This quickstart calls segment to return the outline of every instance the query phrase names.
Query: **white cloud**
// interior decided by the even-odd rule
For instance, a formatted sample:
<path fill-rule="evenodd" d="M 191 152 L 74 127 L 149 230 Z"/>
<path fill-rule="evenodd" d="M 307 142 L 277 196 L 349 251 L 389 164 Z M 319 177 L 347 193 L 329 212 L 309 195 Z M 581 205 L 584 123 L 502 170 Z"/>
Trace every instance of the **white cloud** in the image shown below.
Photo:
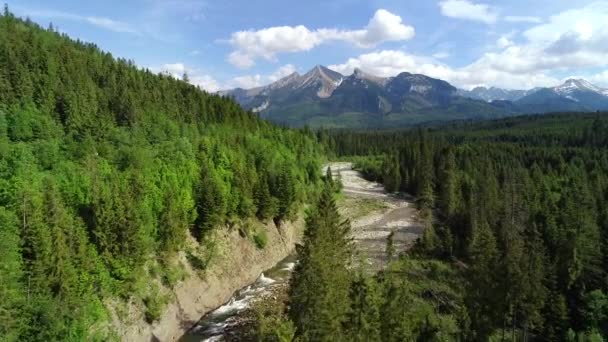
<path fill-rule="evenodd" d="M 183 62 L 178 62 L 174 63 L 168 63 L 158 67 L 154 67 L 148 68 L 153 72 L 166 74 L 181 80 L 184 74 L 188 74 L 189 83 L 197 86 L 209 92 L 215 92 L 224 88 L 218 81 L 211 76 L 202 72 L 197 69 L 188 67 Z"/>
<path fill-rule="evenodd" d="M 231 35 L 230 42 L 235 50 L 229 54 L 228 61 L 237 67 L 246 68 L 253 66 L 256 59 L 262 58 L 274 62 L 278 53 L 289 53 L 307 51 L 317 46 L 330 41 L 344 41 L 363 48 L 373 47 L 383 42 L 408 40 L 414 36 L 414 28 L 403 24 L 400 17 L 380 8 L 372 17 L 365 28 L 358 30 L 340 30 L 332 28 L 323 28 L 315 30 L 311 30 L 302 25 L 296 26 L 285 26 L 265 28 L 257 31 L 252 30 L 235 32 Z"/>
<path fill-rule="evenodd" d="M 287 64 L 279 68 L 274 72 L 270 75 L 269 74 L 268 79 L 270 82 L 274 82 L 282 78 L 290 75 L 295 72 L 296 72 L 296 70 L 295 66 L 291 64 Z"/>
<path fill-rule="evenodd" d="M 503 49 L 508 47 L 514 45 L 514 43 L 509 37 L 505 36 L 501 36 L 497 41 L 496 44 L 499 48 Z"/>
<path fill-rule="evenodd" d="M 446 52 L 438 52 L 432 55 L 432 57 L 436 59 L 445 59 L 450 57 L 450 53 Z"/>
<path fill-rule="evenodd" d="M 233 65 L 237 67 L 242 69 L 246 69 L 251 67 L 255 65 L 255 62 L 253 58 L 249 55 L 240 51 L 235 51 L 231 53 L 230 53 L 228 57 L 228 62 Z"/>
<path fill-rule="evenodd" d="M 538 17 L 530 16 L 505 16 L 504 19 L 505 21 L 513 23 L 533 23 L 537 24 L 542 23 L 542 19 Z"/>
<path fill-rule="evenodd" d="M 190 76 L 190 83 L 199 87 L 209 92 L 215 92 L 222 89 L 220 83 L 211 76 L 209 75 L 192 75 L 194 76 Z"/>
<path fill-rule="evenodd" d="M 589 77 L 583 77 L 585 78 L 591 82 L 600 86 L 604 87 L 608 87 L 608 69 L 604 71 L 596 74 Z"/>
<path fill-rule="evenodd" d="M 445 16 L 460 19 L 482 22 L 488 24 L 494 24 L 498 19 L 498 15 L 496 11 L 487 4 L 478 4 L 465 0 L 444 0 L 439 3 L 441 13 Z"/>
<path fill-rule="evenodd" d="M 445 80 L 459 87 L 468 88 L 485 85 L 496 85 L 506 88 L 531 88 L 537 86 L 548 86 L 557 84 L 558 80 L 548 76 L 541 72 L 516 75 L 504 71 L 487 68 L 486 65 L 474 63 L 462 68 L 453 68 L 425 57 L 408 54 L 402 51 L 384 50 L 361 55 L 355 58 L 348 59 L 344 64 L 330 65 L 329 68 L 344 74 L 351 74 L 356 67 L 376 75 L 386 77 L 393 76 L 403 72 L 418 73 Z"/>
<path fill-rule="evenodd" d="M 130 24 L 105 17 L 89 16 L 83 16 L 70 13 L 52 10 L 40 10 L 36 11 L 29 11 L 25 14 L 32 17 L 56 19 L 61 19 L 79 22 L 83 22 L 111 31 L 120 33 L 141 34 L 138 30 Z"/>
<path fill-rule="evenodd" d="M 588 31 L 590 27 L 592 31 L 597 31 L 602 28 L 606 28 L 606 24 L 608 19 L 608 2 L 605 1 L 601 2 L 596 2 L 581 8 L 568 10 L 557 14 L 550 17 L 548 21 L 541 25 L 537 25 L 523 33 L 530 41 L 541 42 L 553 41 L 557 39 L 562 35 L 569 32 Z"/>
<path fill-rule="evenodd" d="M 183 74 L 187 71 L 186 66 L 182 63 L 171 63 L 169 64 L 164 64 L 160 69 L 161 72 L 169 73 L 169 74 L 173 75 L 178 78 L 181 78 Z"/>
<path fill-rule="evenodd" d="M 248 89 L 258 87 L 263 85 L 262 77 L 259 73 L 255 75 L 247 75 L 235 77 L 230 81 L 230 88 L 239 88 Z"/>
<path fill-rule="evenodd" d="M 85 20 L 91 24 L 96 26 L 110 30 L 116 32 L 123 33 L 127 33 L 138 34 L 138 31 L 129 24 L 107 18 L 101 17 L 86 17 Z"/>
<path fill-rule="evenodd" d="M 268 75 L 262 75 L 258 74 L 252 75 L 245 75 L 232 78 L 227 84 L 224 88 L 239 88 L 248 89 L 257 87 L 277 81 L 282 78 L 292 74 L 292 73 L 296 72 L 295 66 L 291 64 L 286 65 L 282 66 L 272 73 Z"/>
<path fill-rule="evenodd" d="M 185 72 L 188 76 L 190 83 L 210 92 L 214 92 L 225 89 L 240 88 L 248 89 L 257 87 L 274 82 L 297 71 L 295 66 L 291 64 L 284 65 L 278 68 L 273 72 L 267 75 L 256 74 L 252 75 L 244 75 L 235 77 L 225 82 L 221 82 L 198 69 L 189 67 L 180 61 L 175 63 L 168 63 L 161 66 L 152 67 L 148 68 L 153 72 L 165 74 L 181 80 Z"/>
<path fill-rule="evenodd" d="M 518 45 L 511 45 L 496 53 L 486 53 L 474 64 L 483 65 L 488 68 L 516 74 L 522 74 L 534 72 L 545 72 L 553 70 L 567 70 L 581 68 L 601 67 L 608 64 L 608 25 L 608 2 L 595 3 L 579 9 L 568 10 L 553 16 L 544 24 L 537 25 L 524 32 L 525 43 Z"/>
<path fill-rule="evenodd" d="M 584 68 L 599 68 L 608 66 L 608 25 L 608 2 L 598 2 L 582 8 L 565 11 L 551 17 L 544 23 L 538 24 L 524 32 L 521 36 L 523 43 L 514 43 L 515 31 L 499 38 L 491 50 L 464 67 L 453 68 L 438 61 L 438 57 L 433 59 L 391 50 L 379 51 L 352 58 L 341 64 L 330 66 L 335 70 L 348 73 L 355 67 L 385 76 L 391 76 L 404 71 L 415 73 L 421 73 L 446 80 L 458 86 L 468 88 L 479 85 L 485 85 L 509 88 L 529 88 L 537 86 L 548 86 L 558 84 L 560 80 L 550 76 L 553 72 L 575 71 Z M 589 79 L 604 84 L 606 73 L 601 73 Z"/>

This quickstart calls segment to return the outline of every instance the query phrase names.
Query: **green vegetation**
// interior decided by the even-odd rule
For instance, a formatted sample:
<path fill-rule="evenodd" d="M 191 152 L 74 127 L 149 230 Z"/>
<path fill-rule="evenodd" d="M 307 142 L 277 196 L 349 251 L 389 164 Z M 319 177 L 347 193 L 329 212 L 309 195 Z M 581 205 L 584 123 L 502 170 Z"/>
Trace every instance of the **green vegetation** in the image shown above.
<path fill-rule="evenodd" d="M 264 304 L 258 316 L 257 336 L 262 340 L 277 341 L 434 341 L 455 340 L 462 335 L 462 326 L 467 326 L 467 319 L 462 290 L 463 277 L 446 262 L 416 258 L 406 258 L 392 262 L 386 270 L 374 276 L 368 276 L 364 270 L 354 271 L 352 263 L 352 245 L 348 236 L 350 224 L 342 219 L 338 213 L 333 197 L 332 184 L 328 182 L 317 204 L 308 217 L 304 243 L 298 251 L 300 261 L 295 270 L 291 283 L 290 298 L 284 300 L 289 302 L 289 308 L 285 314 L 285 303 Z"/>
<path fill-rule="evenodd" d="M 521 117 L 481 123 L 463 123 L 445 127 L 398 132 L 320 132 L 319 137 L 339 155 L 361 155 L 358 165 L 367 177 L 382 181 L 385 185 L 414 194 L 423 213 L 437 212 L 438 221 L 428 227 L 409 261 L 400 261 L 412 289 L 419 285 L 412 272 L 420 264 L 440 262 L 452 274 L 439 279 L 441 287 L 458 278 L 462 279 L 462 288 L 449 284 L 455 316 L 436 317 L 427 321 L 409 321 L 420 330 L 430 323 L 436 339 L 501 340 L 593 341 L 608 337 L 605 299 L 608 293 L 608 170 L 608 117 L 600 113 L 589 115 L 565 114 Z"/>
<path fill-rule="evenodd" d="M 259 249 L 264 249 L 266 246 L 268 242 L 268 238 L 265 230 L 261 230 L 257 232 L 256 232 L 253 238 L 256 245 Z"/>
<path fill-rule="evenodd" d="M 258 119 L 255 114 L 244 111 L 230 99 L 208 94 L 185 82 L 137 68 L 133 62 L 114 58 L 91 44 L 71 40 L 66 36 L 15 17 L 6 9 L 0 19 L 0 341 L 106 340 L 115 335 L 103 328 L 108 318 L 105 302 L 112 297 L 144 306 L 146 319 L 153 321 L 159 317 L 167 300 L 160 285 L 171 287 L 185 277 L 177 252 L 184 250 L 197 269 L 205 269 L 211 261 L 208 238 L 214 230 L 241 225 L 251 219 L 282 221 L 292 218 L 300 205 L 316 193 L 319 165 L 319 149 L 312 134 L 277 127 Z M 265 243 L 264 235 L 258 234 L 255 243 L 262 247 Z M 188 235 L 193 235 L 200 244 L 192 242 Z"/>

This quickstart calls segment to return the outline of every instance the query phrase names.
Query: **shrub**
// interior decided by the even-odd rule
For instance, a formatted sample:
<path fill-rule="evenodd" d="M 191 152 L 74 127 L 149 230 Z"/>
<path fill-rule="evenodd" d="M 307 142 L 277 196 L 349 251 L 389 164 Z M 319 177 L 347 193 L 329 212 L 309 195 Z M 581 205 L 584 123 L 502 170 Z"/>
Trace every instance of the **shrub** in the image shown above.
<path fill-rule="evenodd" d="M 266 246 L 268 242 L 268 238 L 265 230 L 260 230 L 255 233 L 253 237 L 255 243 L 257 248 L 262 249 Z"/>

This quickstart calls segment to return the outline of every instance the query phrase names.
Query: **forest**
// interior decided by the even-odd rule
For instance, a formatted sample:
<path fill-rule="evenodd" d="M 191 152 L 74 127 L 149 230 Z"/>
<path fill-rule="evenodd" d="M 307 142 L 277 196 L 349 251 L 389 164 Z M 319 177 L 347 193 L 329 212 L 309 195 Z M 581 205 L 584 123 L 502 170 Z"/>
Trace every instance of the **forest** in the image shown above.
<path fill-rule="evenodd" d="M 158 282 L 171 289 L 185 277 L 176 255 L 187 255 L 194 267 L 204 270 L 211 261 L 204 253 L 215 230 L 247 227 L 251 221 L 283 223 L 300 215 L 308 203 L 306 227 L 288 297 L 277 306 L 259 315 L 256 340 L 275 341 L 602 341 L 608 339 L 608 117 L 605 113 L 532 115 L 485 122 L 466 121 L 399 131 L 370 131 L 294 130 L 267 123 L 227 98 L 204 92 L 186 81 L 138 67 L 133 61 L 117 58 L 95 46 L 13 15 L 6 6 L 0 18 L 0 341 L 103 341 L 119 339 L 108 325 L 108 300 L 139 303 L 149 323 L 158 319 L 167 300 L 159 294 Z M 349 221 L 338 213 L 339 181 L 318 173 L 326 157 L 350 159 L 367 178 L 383 183 L 388 191 L 414 194 L 426 226 L 424 235 L 410 251 L 393 250 L 388 239 L 386 251 L 394 261 L 377 275 L 354 266 Z M 263 237 L 253 232 L 252 242 L 263 248 Z"/>
<path fill-rule="evenodd" d="M 401 255 L 377 276 L 353 271 L 352 260 L 339 256 L 352 247 L 347 235 L 348 221 L 342 221 L 330 196 L 325 193 L 308 223 L 306 244 L 300 252 L 301 261 L 293 278 L 286 313 L 277 320 L 282 328 L 291 327 L 289 340 L 320 341 L 603 341 L 608 337 L 608 119 L 605 113 L 583 114 L 562 113 L 543 116 L 526 116 L 486 122 L 461 122 L 448 125 L 393 132 L 320 131 L 317 137 L 338 156 L 357 161 L 357 168 L 368 178 L 382 182 L 388 191 L 402 191 L 415 195 L 426 226 L 424 234 L 410 251 L 392 251 L 388 240 L 386 252 Z M 274 330 L 262 325 L 260 331 L 271 337 Z"/>
<path fill-rule="evenodd" d="M 108 318 L 105 302 L 112 298 L 139 303 L 146 308 L 146 318 L 152 322 L 163 312 L 163 299 L 154 285 L 157 279 L 170 288 L 184 277 L 175 257 L 179 252 L 191 255 L 200 269 L 206 266 L 199 253 L 212 230 L 227 226 L 242 227 L 250 220 L 283 222 L 299 214 L 299 207 L 317 193 L 321 152 L 313 134 L 275 126 L 242 109 L 232 100 L 207 93 L 181 80 L 138 68 L 134 62 L 115 58 L 92 44 L 73 40 L 49 27 L 43 28 L 27 19 L 16 18 L 6 7 L 0 18 L 0 341 L 106 341 L 116 338 L 104 323 Z M 200 241 L 200 248 L 192 250 L 186 242 L 191 238 Z"/>

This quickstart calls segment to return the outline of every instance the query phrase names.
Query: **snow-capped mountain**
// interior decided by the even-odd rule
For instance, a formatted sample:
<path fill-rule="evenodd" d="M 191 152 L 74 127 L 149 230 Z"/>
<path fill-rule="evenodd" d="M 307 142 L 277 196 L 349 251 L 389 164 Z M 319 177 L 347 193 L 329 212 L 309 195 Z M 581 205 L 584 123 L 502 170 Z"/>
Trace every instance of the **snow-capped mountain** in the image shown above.
<path fill-rule="evenodd" d="M 582 79 L 568 79 L 563 84 L 553 87 L 547 88 L 543 88 L 516 101 L 516 104 L 523 106 L 530 111 L 542 112 L 555 111 L 585 111 L 608 110 L 608 90 L 602 88 Z"/>
<path fill-rule="evenodd" d="M 360 127 L 405 125 L 417 122 L 474 118 L 490 118 L 527 113 L 537 113 L 557 111 L 585 111 L 608 110 L 608 91 L 581 79 L 571 79 L 556 87 L 525 90 L 508 90 L 495 87 L 479 87 L 469 91 L 455 88 L 448 82 L 423 75 L 404 72 L 392 77 L 379 77 L 356 68 L 351 75 L 345 76 L 323 66 L 319 65 L 302 75 L 294 73 L 266 86 L 249 89 L 235 89 L 219 93 L 231 97 L 246 108 L 259 113 L 262 117 L 281 123 L 295 126 L 308 125 L 317 126 L 324 125 L 346 127 Z"/>
<path fill-rule="evenodd" d="M 485 101 L 490 102 L 498 100 L 505 101 L 516 101 L 538 90 L 540 88 L 536 88 L 528 90 L 513 90 L 505 89 L 494 87 L 477 87 L 470 90 L 459 89 L 457 93 L 461 96 Z"/>
<path fill-rule="evenodd" d="M 604 89 L 592 84 L 584 79 L 568 79 L 562 84 L 558 86 L 552 88 L 555 92 L 563 96 L 576 96 L 577 93 L 583 92 L 587 92 L 596 93 L 604 96 L 608 96 L 608 89 Z"/>

